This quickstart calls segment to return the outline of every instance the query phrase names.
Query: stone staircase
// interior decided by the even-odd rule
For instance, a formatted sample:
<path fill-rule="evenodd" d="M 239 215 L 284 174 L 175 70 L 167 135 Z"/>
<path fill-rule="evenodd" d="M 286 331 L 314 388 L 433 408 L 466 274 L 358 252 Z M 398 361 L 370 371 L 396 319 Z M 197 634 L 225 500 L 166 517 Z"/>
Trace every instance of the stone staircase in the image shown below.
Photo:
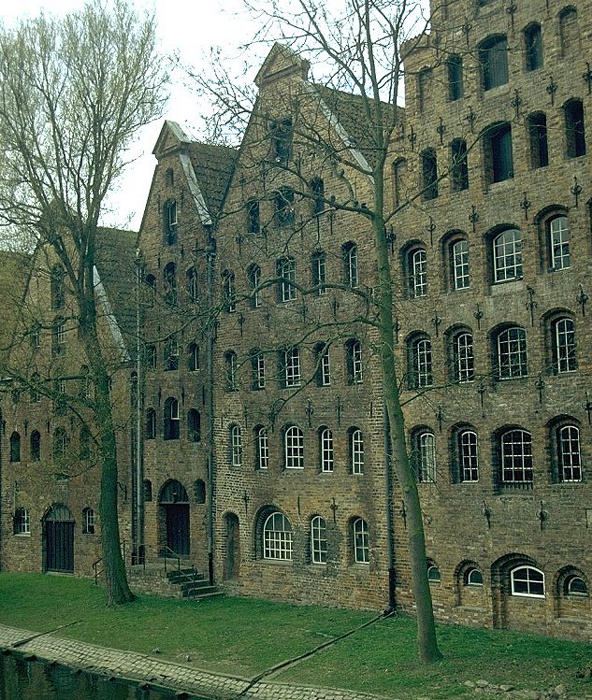
<path fill-rule="evenodd" d="M 133 591 L 169 597 L 192 599 L 204 599 L 223 595 L 222 591 L 216 586 L 211 586 L 205 574 L 197 571 L 194 566 L 185 566 L 177 567 L 176 563 L 168 560 L 165 567 L 164 557 L 156 561 L 150 563 L 134 565 L 127 569 L 130 586 Z"/>

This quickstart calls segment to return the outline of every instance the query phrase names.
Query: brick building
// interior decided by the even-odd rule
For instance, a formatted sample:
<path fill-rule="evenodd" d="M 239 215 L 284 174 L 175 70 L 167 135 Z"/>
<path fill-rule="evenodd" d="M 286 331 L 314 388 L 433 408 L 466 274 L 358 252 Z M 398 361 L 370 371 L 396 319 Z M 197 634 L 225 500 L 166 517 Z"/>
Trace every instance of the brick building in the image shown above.
<path fill-rule="evenodd" d="M 373 196 L 367 173 L 375 159 L 361 98 L 311 83 L 308 62 L 276 44 L 257 75 L 258 98 L 239 150 L 194 143 L 172 122 L 165 123 L 154 152 L 158 162 L 139 236 L 141 279 L 135 303 L 144 360 L 127 368 L 137 373 L 141 430 L 129 429 L 131 461 L 120 466 L 134 496 L 121 504 L 135 562 L 173 551 L 191 561 L 230 593 L 303 602 L 379 609 L 392 602 L 405 611 L 412 609 L 404 507 L 397 482 L 389 474 L 382 386 L 371 319 L 377 255 L 368 219 L 356 212 Z M 426 532 L 430 582 L 437 617 L 460 623 L 535 630 L 558 636 L 588 639 L 592 628 L 590 602 L 592 499 L 586 467 L 592 459 L 590 381 L 592 362 L 588 299 L 592 266 L 589 121 L 591 40 L 588 3 L 568 7 L 554 0 L 536 0 L 507 10 L 498 0 L 451 0 L 435 8 L 429 36 L 405 45 L 406 102 L 387 157 L 390 260 L 396 295 L 396 348 L 409 448 L 415 463 Z M 39 541 L 30 536 L 28 564 L 19 563 L 5 513 L 15 514 L 7 456 L 14 421 L 5 411 L 2 566 L 39 569 Z"/>

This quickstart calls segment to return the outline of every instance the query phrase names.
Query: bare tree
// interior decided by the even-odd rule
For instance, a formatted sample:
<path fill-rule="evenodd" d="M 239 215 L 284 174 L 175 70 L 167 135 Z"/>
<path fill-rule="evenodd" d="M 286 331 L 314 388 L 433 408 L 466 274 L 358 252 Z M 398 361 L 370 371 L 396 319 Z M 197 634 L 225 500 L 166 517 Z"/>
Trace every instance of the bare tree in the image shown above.
<path fill-rule="evenodd" d="M 103 562 L 107 587 L 107 604 L 118 604 L 132 600 L 121 555 L 117 505 L 117 467 L 116 434 L 109 392 L 108 360 L 101 344 L 99 321 L 102 314 L 96 288 L 96 264 L 97 234 L 106 196 L 126 163 L 125 152 L 140 127 L 161 115 L 166 80 L 155 47 L 155 24 L 152 17 L 140 18 L 125 2 L 117 0 L 110 12 L 101 2 L 90 2 L 81 11 L 56 19 L 44 16 L 23 22 L 15 29 L 0 28 L 0 139 L 2 143 L 0 182 L 0 222 L 10 231 L 26 236 L 29 246 L 44 250 L 64 270 L 66 286 L 73 298 L 74 322 L 94 386 L 94 401 L 90 404 L 94 424 L 100 427 L 97 437 L 102 471 L 100 504 Z"/>

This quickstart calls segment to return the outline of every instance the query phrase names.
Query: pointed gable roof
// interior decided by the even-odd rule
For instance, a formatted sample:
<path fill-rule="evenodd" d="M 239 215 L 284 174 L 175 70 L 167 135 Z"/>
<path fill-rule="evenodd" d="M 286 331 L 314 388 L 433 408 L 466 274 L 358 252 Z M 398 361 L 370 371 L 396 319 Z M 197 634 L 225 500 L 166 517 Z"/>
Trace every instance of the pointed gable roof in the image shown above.
<path fill-rule="evenodd" d="M 268 82 L 296 73 L 300 75 L 305 81 L 308 77 L 308 72 L 310 68 L 310 63 L 306 60 L 302 58 L 290 48 L 280 43 L 275 43 L 265 59 L 254 80 L 256 86 L 260 88 L 264 82 Z"/>

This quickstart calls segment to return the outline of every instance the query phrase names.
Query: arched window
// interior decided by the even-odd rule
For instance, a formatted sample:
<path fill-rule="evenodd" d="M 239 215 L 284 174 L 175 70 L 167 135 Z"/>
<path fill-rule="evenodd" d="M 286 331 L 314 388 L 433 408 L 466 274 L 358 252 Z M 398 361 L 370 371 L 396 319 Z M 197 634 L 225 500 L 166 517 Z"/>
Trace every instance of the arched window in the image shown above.
<path fill-rule="evenodd" d="M 259 349 L 252 349 L 250 352 L 252 379 L 252 388 L 255 390 L 261 390 L 266 388 L 266 377 L 265 354 Z"/>
<path fill-rule="evenodd" d="M 167 202 L 164 207 L 164 237 L 166 245 L 174 245 L 177 241 L 178 222 L 177 215 L 177 202 L 173 200 Z"/>
<path fill-rule="evenodd" d="M 520 596 L 545 598 L 545 582 L 544 573 L 539 569 L 529 566 L 522 566 L 510 570 L 511 592 L 512 596 Z"/>
<path fill-rule="evenodd" d="M 279 301 L 286 302 L 296 299 L 297 293 L 297 289 L 295 285 L 296 279 L 296 264 L 294 259 L 290 257 L 278 259 L 276 266 L 276 273 L 278 278 L 280 278 L 278 290 Z"/>
<path fill-rule="evenodd" d="M 570 158 L 578 157 L 586 154 L 585 129 L 583 105 L 582 101 L 578 99 L 571 99 L 564 106 L 565 125 L 567 152 L 567 157 Z"/>
<path fill-rule="evenodd" d="M 350 339 L 345 343 L 346 364 L 348 383 L 353 384 L 361 384 L 363 380 L 362 346 L 360 341 L 356 339 Z"/>
<path fill-rule="evenodd" d="M 429 103 L 432 91 L 432 84 L 433 72 L 431 68 L 422 68 L 417 75 L 417 95 L 418 111 L 421 113 L 425 111 Z"/>
<path fill-rule="evenodd" d="M 313 201 L 312 212 L 313 216 L 318 216 L 322 214 L 325 208 L 324 193 L 324 183 L 322 179 L 318 177 L 311 179 L 310 185 L 311 193 L 313 198 L 312 203 Z"/>
<path fill-rule="evenodd" d="M 251 304 L 252 308 L 258 308 L 261 304 L 261 290 L 258 288 L 261 284 L 261 268 L 255 264 L 248 266 L 247 275 L 249 285 L 251 292 Z"/>
<path fill-rule="evenodd" d="M 451 171 L 452 191 L 457 192 L 469 188 L 468 164 L 467 155 L 467 145 L 465 140 L 461 139 L 456 139 L 452 141 L 450 148 L 451 160 Z"/>
<path fill-rule="evenodd" d="M 526 333 L 524 329 L 519 327 L 508 327 L 499 331 L 494 335 L 495 343 L 495 349 L 497 364 L 497 378 L 501 380 L 524 377 L 528 375 L 527 351 L 526 340 Z"/>
<path fill-rule="evenodd" d="M 235 467 L 240 467 L 242 464 L 242 455 L 243 451 L 242 442 L 242 432 L 240 426 L 236 425 L 232 425 L 230 428 L 231 465 Z"/>
<path fill-rule="evenodd" d="M 407 276 L 409 292 L 412 298 L 424 297 L 427 293 L 427 254 L 425 248 L 416 248 L 409 251 L 407 255 Z"/>
<path fill-rule="evenodd" d="M 224 356 L 226 379 L 226 390 L 232 392 L 238 390 L 238 380 L 237 382 L 238 365 L 237 354 L 233 351 L 227 351 Z"/>
<path fill-rule="evenodd" d="M 65 302 L 64 278 L 65 274 L 64 269 L 61 265 L 54 265 L 51 270 L 50 276 L 51 298 L 51 309 L 63 309 Z"/>
<path fill-rule="evenodd" d="M 435 564 L 435 563 L 428 559 L 427 566 L 427 576 L 429 583 L 441 583 L 441 573 L 439 569 Z"/>
<path fill-rule="evenodd" d="M 145 278 L 145 289 L 144 300 L 147 305 L 151 306 L 154 304 L 156 297 L 157 283 L 156 278 L 153 274 L 148 274 Z"/>
<path fill-rule="evenodd" d="M 66 431 L 61 427 L 57 427 L 54 432 L 53 437 L 53 458 L 54 462 L 59 463 L 65 461 L 69 441 Z"/>
<path fill-rule="evenodd" d="M 493 260 L 494 282 L 503 282 L 515 279 L 519 279 L 523 277 L 522 253 L 522 235 L 520 231 L 516 229 L 507 229 L 495 236 L 492 241 Z"/>
<path fill-rule="evenodd" d="M 316 385 L 322 387 L 331 385 L 331 374 L 330 363 L 329 346 L 324 343 L 318 343 L 314 349 L 316 376 Z"/>
<path fill-rule="evenodd" d="M 334 466 L 334 448 L 332 431 L 326 427 L 319 430 L 319 441 L 320 463 L 320 471 L 327 473 L 333 472 Z"/>
<path fill-rule="evenodd" d="M 291 347 L 286 349 L 281 353 L 283 368 L 283 382 L 284 388 L 291 388 L 300 386 L 301 382 L 300 352 L 298 347 Z"/>
<path fill-rule="evenodd" d="M 531 484 L 533 480 L 532 438 L 529 432 L 519 429 L 515 429 L 503 433 L 500 437 L 501 469 L 501 480 L 503 484 Z"/>
<path fill-rule="evenodd" d="M 558 474 L 560 482 L 565 483 L 582 481 L 582 466 L 580 442 L 580 432 L 578 426 L 571 424 L 564 424 L 555 427 L 555 440 L 557 448 L 557 458 Z"/>
<path fill-rule="evenodd" d="M 41 436 L 39 430 L 33 430 L 30 437 L 30 443 L 31 461 L 35 462 L 40 461 L 41 455 Z"/>
<path fill-rule="evenodd" d="M 474 567 L 470 567 L 465 571 L 464 576 L 464 585 L 469 586 L 474 586 L 483 587 L 483 576 L 480 570 Z"/>
<path fill-rule="evenodd" d="M 370 560 L 369 535 L 368 524 L 363 518 L 358 518 L 353 521 L 352 526 L 354 560 L 354 562 L 361 564 L 368 564 Z"/>
<path fill-rule="evenodd" d="M 564 596 L 581 598 L 588 597 L 588 586 L 582 577 L 573 574 L 566 577 L 563 587 L 563 592 Z"/>
<path fill-rule="evenodd" d="M 465 238 L 454 240 L 450 245 L 449 257 L 451 269 L 452 284 L 453 290 L 467 289 L 470 285 L 469 260 L 468 242 Z"/>
<path fill-rule="evenodd" d="M 168 168 L 166 171 L 165 176 L 165 180 L 167 187 L 171 187 L 174 186 L 174 172 L 172 168 Z"/>
<path fill-rule="evenodd" d="M 543 47 L 541 29 L 541 25 L 535 22 L 528 25 L 524 30 L 525 59 L 526 63 L 526 70 L 531 71 L 535 70 L 543 66 Z"/>
<path fill-rule="evenodd" d="M 223 307 L 225 311 L 231 313 L 236 311 L 236 300 L 235 277 L 234 273 L 230 270 L 226 270 L 222 273 L 223 287 Z"/>
<path fill-rule="evenodd" d="M 577 369 L 576 348 L 575 325 L 573 319 L 567 316 L 562 316 L 554 319 L 551 323 L 551 335 L 553 366 L 555 373 L 560 374 L 574 371 Z"/>
<path fill-rule="evenodd" d="M 474 360 L 473 337 L 471 333 L 463 330 L 453 335 L 451 340 L 452 344 L 453 376 L 454 380 L 460 383 L 473 381 L 475 377 Z"/>
<path fill-rule="evenodd" d="M 548 149 L 547 123 L 546 116 L 543 112 L 537 112 L 527 117 L 527 125 L 530 143 L 531 165 L 534 169 L 547 166 L 549 162 Z"/>
<path fill-rule="evenodd" d="M 313 564 L 323 564 L 327 562 L 327 529 L 326 522 L 321 516 L 316 516 L 311 519 L 310 541 L 311 555 L 311 560 Z"/>
<path fill-rule="evenodd" d="M 266 518 L 263 528 L 263 558 L 266 559 L 288 561 L 292 559 L 292 529 L 288 518 L 279 512 L 274 512 Z"/>
<path fill-rule="evenodd" d="M 246 204 L 247 226 L 247 232 L 253 234 L 259 234 L 261 230 L 260 223 L 260 205 L 258 200 L 254 199 L 249 199 Z"/>
<path fill-rule="evenodd" d="M 164 431 L 163 440 L 175 440 L 179 439 L 180 431 L 179 408 L 178 401 L 172 397 L 166 399 L 164 406 Z"/>
<path fill-rule="evenodd" d="M 423 335 L 417 335 L 408 340 L 408 364 L 409 370 L 408 374 L 409 388 L 414 389 L 419 389 L 433 386 L 432 349 L 430 339 Z"/>
<path fill-rule="evenodd" d="M 195 268 L 191 267 L 186 273 L 186 286 L 188 298 L 190 302 L 194 303 L 198 301 L 199 293 L 197 272 Z"/>
<path fill-rule="evenodd" d="M 197 479 L 194 483 L 194 496 L 196 504 L 204 504 L 206 501 L 206 487 L 205 482 L 201 479 Z"/>
<path fill-rule="evenodd" d="M 286 118 L 273 120 L 270 126 L 272 137 L 273 154 L 276 162 L 286 164 L 290 158 L 292 143 L 293 131 L 292 118 Z"/>
<path fill-rule="evenodd" d="M 294 190 L 288 186 L 283 186 L 274 194 L 275 222 L 277 227 L 282 228 L 290 227 L 294 225 L 295 221 L 294 194 Z"/>
<path fill-rule="evenodd" d="M 63 318 L 59 317 L 54 320 L 52 332 L 52 354 L 55 356 L 62 356 L 65 354 L 66 344 L 66 325 Z"/>
<path fill-rule="evenodd" d="M 458 474 L 458 480 L 464 483 L 479 481 L 478 441 L 476 432 L 472 429 L 463 427 L 454 431 L 455 448 Z"/>
<path fill-rule="evenodd" d="M 148 408 L 146 412 L 145 435 L 146 439 L 156 439 L 156 411 L 152 408 Z"/>
<path fill-rule="evenodd" d="M 342 247 L 342 251 L 344 268 L 344 284 L 352 288 L 358 288 L 358 249 L 356 244 L 352 242 L 348 242 Z"/>
<path fill-rule="evenodd" d="M 143 499 L 145 502 L 149 502 L 153 500 L 152 486 L 152 482 L 148 479 L 143 479 Z"/>
<path fill-rule="evenodd" d="M 327 282 L 326 274 L 327 270 L 326 264 L 327 265 L 326 255 L 324 251 L 316 251 L 312 257 L 312 285 L 317 288 L 316 292 L 318 296 L 326 294 L 326 287 L 322 286 Z"/>
<path fill-rule="evenodd" d="M 179 369 L 179 347 L 176 335 L 172 335 L 167 338 L 164 345 L 164 371 L 175 371 Z"/>
<path fill-rule="evenodd" d="M 511 124 L 507 123 L 495 124 L 485 130 L 483 139 L 486 174 L 486 178 L 489 184 L 504 181 L 514 177 L 513 160 L 512 139 Z"/>
<path fill-rule="evenodd" d="M 22 508 L 17 508 L 14 515 L 13 524 L 13 533 L 16 535 L 30 535 L 30 518 L 28 509 Z"/>
<path fill-rule="evenodd" d="M 164 302 L 170 307 L 177 305 L 177 289 L 176 266 L 174 262 L 170 262 L 165 267 L 163 273 Z"/>
<path fill-rule="evenodd" d="M 545 223 L 548 241 L 549 261 L 549 267 L 553 271 L 569 268 L 571 266 L 570 255 L 570 236 L 568 220 L 566 216 L 561 215 L 548 219 Z"/>
<path fill-rule="evenodd" d="M 482 80 L 482 87 L 486 91 L 501 85 L 508 83 L 509 78 L 508 65 L 508 50 L 507 39 L 505 35 L 497 35 L 489 38 L 482 42 L 479 47 L 479 60 L 481 68 Z"/>
<path fill-rule="evenodd" d="M 285 469 L 300 469 L 304 468 L 304 440 L 303 431 L 297 426 L 292 425 L 285 430 L 284 437 Z"/>
<path fill-rule="evenodd" d="M 191 442 L 201 442 L 201 426 L 200 413 L 195 409 L 190 409 L 188 413 L 188 424 L 187 422 L 188 440 Z"/>
<path fill-rule="evenodd" d="M 256 460 L 256 469 L 261 470 L 266 470 L 269 466 L 269 439 L 267 429 L 262 426 L 257 426 L 255 429 L 255 438 Z"/>
<path fill-rule="evenodd" d="M 562 9 L 559 15 L 559 35 L 561 46 L 562 57 L 564 58 L 569 55 L 574 55 L 580 48 L 580 42 L 577 12 L 576 7 L 570 6 Z"/>
<path fill-rule="evenodd" d="M 95 511 L 91 508 L 85 508 L 82 512 L 82 534 L 95 534 Z"/>
<path fill-rule="evenodd" d="M 436 463 L 435 440 L 434 434 L 430 431 L 426 429 L 421 429 L 414 432 L 412 441 L 413 447 L 413 454 L 415 466 L 416 478 L 419 483 L 435 483 L 436 479 Z"/>
<path fill-rule="evenodd" d="M 362 475 L 364 472 L 364 444 L 362 431 L 357 428 L 350 428 L 348 432 L 349 440 L 348 439 L 349 447 L 350 465 L 351 473 L 355 475 Z"/>
<path fill-rule="evenodd" d="M 425 150 L 421 153 L 421 163 L 422 183 L 421 183 L 423 198 L 425 200 L 431 200 L 438 197 L 438 177 L 437 156 L 435 150 L 430 148 Z"/>
<path fill-rule="evenodd" d="M 189 371 L 195 371 L 199 370 L 200 366 L 199 346 L 195 343 L 191 343 L 188 347 L 188 367 Z"/>
<path fill-rule="evenodd" d="M 407 161 L 403 158 L 398 158 L 393 164 L 393 195 L 395 208 L 401 205 L 405 199 L 406 195 L 405 188 L 405 182 L 407 167 Z"/>
<path fill-rule="evenodd" d="M 463 66 L 462 57 L 457 54 L 451 54 L 447 61 L 448 87 L 448 97 L 449 101 L 455 101 L 463 97 L 464 93 L 463 82 Z"/>

